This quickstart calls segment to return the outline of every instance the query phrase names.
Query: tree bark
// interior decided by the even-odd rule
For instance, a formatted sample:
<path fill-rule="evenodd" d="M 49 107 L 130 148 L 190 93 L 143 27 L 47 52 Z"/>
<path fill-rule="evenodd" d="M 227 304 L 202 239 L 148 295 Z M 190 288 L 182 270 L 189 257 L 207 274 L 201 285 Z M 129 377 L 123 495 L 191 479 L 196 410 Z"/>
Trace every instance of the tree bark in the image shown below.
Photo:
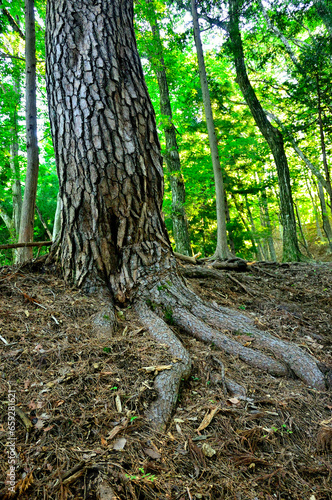
<path fill-rule="evenodd" d="M 218 144 L 215 130 L 212 110 L 210 97 L 207 79 L 199 25 L 197 11 L 196 0 L 191 0 L 191 6 L 194 28 L 194 35 L 198 61 L 201 87 L 202 88 L 203 100 L 209 139 L 214 176 L 216 195 L 217 229 L 217 247 L 215 251 L 214 257 L 223 259 L 227 258 L 231 255 L 227 243 L 226 218 L 225 197 L 223 180 L 218 149 Z"/>
<path fill-rule="evenodd" d="M 19 242 L 32 242 L 34 231 L 34 218 L 38 178 L 39 162 L 37 136 L 37 120 L 36 97 L 36 48 L 35 29 L 34 0 L 25 0 L 25 7 L 26 39 L 25 55 L 26 59 L 26 127 L 27 149 L 27 168 L 20 226 Z M 17 259 L 19 264 L 33 257 L 32 248 L 25 248 L 18 252 Z"/>
<path fill-rule="evenodd" d="M 283 261 L 297 261 L 301 260 L 302 256 L 299 249 L 296 231 L 296 223 L 291 190 L 289 169 L 284 147 L 282 134 L 268 121 L 265 113 L 261 105 L 249 80 L 246 69 L 241 34 L 239 28 L 239 19 L 242 0 L 229 0 L 229 6 L 230 24 L 229 22 L 231 47 L 233 53 L 237 76 L 236 80 L 238 84 L 255 121 L 262 134 L 266 140 L 270 148 L 276 164 L 280 194 L 281 217 L 283 229 Z"/>
<path fill-rule="evenodd" d="M 47 56 L 47 82 L 51 125 L 58 171 L 62 209 L 59 256 L 67 279 L 72 279 L 78 285 L 90 285 L 99 276 L 105 280 L 115 299 L 122 303 L 131 299 L 139 288 L 139 283 L 146 285 L 159 277 L 159 273 L 176 267 L 161 211 L 163 192 L 163 180 L 162 161 L 153 108 L 146 87 L 134 37 L 132 0 L 105 1 L 105 10 L 100 3 L 62 1 L 51 0 L 48 5 L 46 46 Z"/>
<path fill-rule="evenodd" d="M 151 5 L 151 12 L 153 19 L 150 23 L 156 50 L 155 54 L 151 54 L 149 58 L 156 75 L 159 89 L 160 109 L 162 116 L 162 124 L 165 136 L 166 144 L 166 151 L 164 157 L 167 168 L 170 174 L 170 180 L 172 195 L 172 218 L 173 234 L 176 246 L 176 251 L 181 254 L 191 256 L 192 252 L 189 233 L 188 223 L 185 210 L 185 188 L 183 176 L 181 170 L 181 165 L 175 129 L 173 122 L 172 110 L 166 71 L 166 67 L 163 52 L 163 48 L 160 35 L 159 28 L 153 6 Z"/>

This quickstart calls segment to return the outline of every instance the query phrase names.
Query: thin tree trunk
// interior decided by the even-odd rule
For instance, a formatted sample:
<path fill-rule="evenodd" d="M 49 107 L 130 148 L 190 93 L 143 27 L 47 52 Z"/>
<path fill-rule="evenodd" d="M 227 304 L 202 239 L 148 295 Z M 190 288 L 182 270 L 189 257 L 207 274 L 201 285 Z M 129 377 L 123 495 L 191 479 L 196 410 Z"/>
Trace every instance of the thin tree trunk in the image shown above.
<path fill-rule="evenodd" d="M 248 199 L 247 195 L 245 195 L 245 199 L 247 211 L 249 217 L 250 223 L 252 230 L 253 238 L 256 239 L 257 256 L 259 260 L 265 260 L 265 257 L 262 246 L 259 239 L 255 236 L 257 233 L 256 226 L 253 218 Z"/>
<path fill-rule="evenodd" d="M 19 233 L 21 215 L 22 205 L 22 191 L 21 187 L 19 167 L 18 156 L 19 149 L 18 138 L 18 125 L 17 110 L 19 102 L 19 90 L 20 92 L 19 78 L 15 77 L 14 80 L 14 88 L 17 94 L 17 105 L 14 110 L 13 114 L 11 118 L 12 122 L 11 133 L 12 134 L 10 148 L 10 166 L 11 168 L 13 181 L 12 182 L 12 188 L 13 210 L 12 216 L 13 222 L 13 226 L 15 230 L 15 236 L 18 237 Z"/>
<path fill-rule="evenodd" d="M 268 230 L 268 236 L 267 241 L 270 253 L 271 258 L 274 262 L 275 261 L 277 260 L 276 255 L 273 238 L 273 234 L 270 217 L 266 193 L 265 189 L 263 189 L 261 194 L 261 198 L 264 214 L 263 216 L 265 225 Z"/>
<path fill-rule="evenodd" d="M 36 84 L 36 54 L 35 31 L 34 0 L 25 0 L 26 45 L 25 51 L 26 65 L 26 124 L 27 146 L 27 168 L 21 218 L 19 238 L 19 242 L 32 242 L 34 231 L 34 220 L 39 164 L 37 134 Z M 21 263 L 32 258 L 33 255 L 32 248 L 24 248 L 18 252 L 18 262 Z"/>
<path fill-rule="evenodd" d="M 284 147 L 282 134 L 268 121 L 265 113 L 252 87 L 247 74 L 244 58 L 243 46 L 239 26 L 239 16 L 242 0 L 229 0 L 230 30 L 231 47 L 233 52 L 237 76 L 236 80 L 258 127 L 266 140 L 270 148 L 274 158 L 277 170 L 280 195 L 281 217 L 283 229 L 283 261 L 300 261 L 302 256 L 299 249 L 296 231 L 296 224 L 291 189 L 289 169 Z"/>
<path fill-rule="evenodd" d="M 306 184 L 312 203 L 315 218 L 316 230 L 317 236 L 319 240 L 323 241 L 323 235 L 320 226 L 318 212 L 318 208 L 315 200 L 313 196 L 311 188 L 310 181 L 308 181 L 307 176 L 305 176 L 305 180 Z"/>
<path fill-rule="evenodd" d="M 300 215 L 297 204 L 295 202 L 296 217 L 297 215 L 298 224 L 304 247 L 309 257 L 312 258 L 312 256 L 309 250 L 307 242 L 304 234 L 303 227 L 301 221 Z"/>
<path fill-rule="evenodd" d="M 173 122 L 172 111 L 169 90 L 166 72 L 166 67 L 163 54 L 163 48 L 159 30 L 153 6 L 151 5 L 152 9 L 153 21 L 150 22 L 157 54 L 153 54 L 150 60 L 156 74 L 159 90 L 160 106 L 160 110 L 163 117 L 163 127 L 166 143 L 166 152 L 164 156 L 167 168 L 170 173 L 170 182 L 172 194 L 172 218 L 173 234 L 176 246 L 176 251 L 181 254 L 191 256 L 192 252 L 189 233 L 188 223 L 185 211 L 185 187 L 182 173 L 175 128 Z M 151 0 L 147 1 L 151 4 Z"/>
<path fill-rule="evenodd" d="M 231 195 L 238 213 L 245 228 L 247 232 L 252 244 L 253 250 L 256 256 L 256 259 L 260 260 L 258 254 L 258 250 L 255 241 L 252 231 L 242 213 L 242 205 L 240 206 L 238 202 L 234 193 L 231 193 Z"/>
<path fill-rule="evenodd" d="M 321 207 L 323 224 L 323 228 L 329 243 L 330 248 L 332 249 L 332 229 L 330 223 L 329 216 L 328 216 L 326 204 L 324 192 L 322 185 L 318 182 L 318 193 L 320 201 Z"/>
<path fill-rule="evenodd" d="M 229 201 L 228 203 L 226 192 L 225 194 L 225 203 L 226 219 L 227 223 L 229 226 L 228 232 L 229 236 L 229 244 L 232 254 L 235 255 L 235 248 L 233 236 L 233 232 L 230 226 L 231 226 L 231 221 L 229 207 Z"/>
<path fill-rule="evenodd" d="M 209 139 L 214 176 L 216 195 L 217 229 L 217 247 L 215 251 L 214 257 L 223 259 L 231 256 L 227 243 L 226 216 L 224 186 L 220 162 L 217 139 L 215 130 L 212 110 L 209 90 L 207 80 L 204 58 L 197 12 L 196 0 L 191 0 L 191 6 L 194 29 L 194 35 L 198 61 L 201 87 L 202 89 L 203 100 Z"/>
<path fill-rule="evenodd" d="M 320 134 L 321 149 L 322 153 L 322 158 L 327 186 L 327 191 L 329 196 L 330 202 L 330 209 L 332 213 L 332 191 L 330 175 L 329 169 L 327 161 L 324 129 L 323 128 L 322 114 L 321 101 L 321 93 L 320 89 L 319 78 L 316 74 L 317 93 L 318 101 L 318 118 Z"/>
<path fill-rule="evenodd" d="M 52 239 L 55 243 L 55 241 L 57 237 L 60 232 L 61 226 L 61 200 L 60 195 L 58 192 L 57 199 L 56 211 L 55 213 L 53 229 L 52 235 Z"/>

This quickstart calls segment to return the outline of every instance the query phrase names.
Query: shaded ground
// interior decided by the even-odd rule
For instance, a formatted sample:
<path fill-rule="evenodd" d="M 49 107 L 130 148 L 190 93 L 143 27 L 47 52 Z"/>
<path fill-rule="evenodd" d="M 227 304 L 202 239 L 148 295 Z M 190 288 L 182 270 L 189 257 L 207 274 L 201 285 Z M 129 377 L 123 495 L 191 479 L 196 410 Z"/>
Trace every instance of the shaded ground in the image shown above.
<path fill-rule="evenodd" d="M 224 355 L 217 347 L 204 344 L 175 330 L 192 356 L 193 368 L 190 380 L 182 388 L 177 407 L 166 433 L 155 433 L 144 418 L 144 411 L 155 396 L 153 382 L 156 372 L 173 362 L 166 349 L 155 345 L 129 309 L 118 311 L 118 330 L 113 336 L 95 328 L 93 319 L 103 304 L 95 297 L 86 297 L 79 290 L 65 286 L 60 277 L 46 273 L 31 273 L 6 267 L 0 270 L 0 363 L 1 412 L 0 439 L 4 447 L 8 439 L 8 384 L 16 393 L 16 497 L 27 499 L 199 499 L 301 499 L 319 500 L 331 498 L 332 404 L 331 393 L 312 390 L 296 379 L 278 379 L 247 366 L 237 358 Z M 331 376 L 326 367 L 332 365 L 331 343 L 332 263 L 316 264 L 269 265 L 257 263 L 250 266 L 249 272 L 221 271 L 221 279 L 192 279 L 187 283 L 203 298 L 227 306 L 241 309 L 254 316 L 256 324 L 285 339 L 294 341 L 319 359 L 331 383 Z M 226 375 L 246 387 L 247 399 L 234 398 L 224 393 L 217 359 L 224 363 Z M 8 467 L 6 450 L 1 457 L 0 498 L 10 498 L 5 482 Z M 250 336 L 242 335 L 237 339 L 250 346 Z M 206 428 L 198 430 L 204 418 Z"/>

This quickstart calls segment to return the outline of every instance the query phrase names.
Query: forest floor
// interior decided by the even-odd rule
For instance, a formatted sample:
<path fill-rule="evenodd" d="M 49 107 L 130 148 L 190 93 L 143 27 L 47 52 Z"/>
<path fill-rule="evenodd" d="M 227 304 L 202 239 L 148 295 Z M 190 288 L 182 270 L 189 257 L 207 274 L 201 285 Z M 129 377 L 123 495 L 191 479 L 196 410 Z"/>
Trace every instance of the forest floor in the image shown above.
<path fill-rule="evenodd" d="M 164 347 L 157 346 L 135 318 L 131 309 L 118 311 L 118 331 L 112 335 L 100 334 L 93 320 L 101 305 L 97 298 L 65 285 L 60 277 L 50 273 L 3 267 L 0 271 L 0 360 L 1 413 L 0 440 L 3 447 L 8 441 L 8 387 L 15 391 L 16 417 L 15 443 L 16 455 L 15 496 L 10 496 L 5 481 L 9 467 L 7 454 L 3 452 L 0 465 L 0 498 L 19 498 L 33 500 L 68 499 L 150 499 L 196 500 L 201 499 L 291 499 L 316 500 L 331 499 L 332 402 L 330 393 L 317 391 L 292 378 L 277 378 L 250 367 L 235 357 L 225 355 L 219 348 L 198 341 L 174 329 L 192 356 L 193 368 L 190 379 L 182 385 L 176 410 L 166 432 L 155 432 L 144 417 L 144 411 L 155 397 L 153 383 L 156 372 L 173 362 Z M 323 368 L 332 365 L 332 263 L 308 264 L 251 263 L 247 272 L 220 271 L 221 279 L 190 279 L 189 286 L 207 301 L 242 310 L 254 319 L 256 324 L 277 336 L 294 342 L 319 359 Z M 223 362 L 228 376 L 245 387 L 248 396 L 242 399 L 223 393 L 222 379 L 215 371 L 216 358 Z M 235 335 L 240 342 L 251 345 L 250 335 Z"/>

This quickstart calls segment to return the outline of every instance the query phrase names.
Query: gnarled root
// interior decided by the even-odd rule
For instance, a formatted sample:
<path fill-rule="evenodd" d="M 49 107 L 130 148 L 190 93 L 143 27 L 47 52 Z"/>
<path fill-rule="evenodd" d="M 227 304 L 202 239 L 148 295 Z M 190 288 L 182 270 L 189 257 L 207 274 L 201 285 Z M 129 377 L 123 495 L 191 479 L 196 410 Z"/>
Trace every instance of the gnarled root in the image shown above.
<path fill-rule="evenodd" d="M 191 369 L 191 363 L 189 355 L 187 351 L 179 340 L 165 322 L 148 308 L 145 303 L 141 301 L 136 301 L 134 307 L 142 323 L 153 337 L 160 343 L 165 345 L 173 356 L 177 361 L 173 362 L 171 370 L 164 371 L 157 375 L 154 383 L 158 396 L 156 400 L 150 407 L 147 413 L 147 417 L 156 425 L 162 429 L 165 428 L 177 400 L 178 393 L 181 380 L 189 376 Z"/>
<path fill-rule="evenodd" d="M 182 284 L 181 280 L 176 277 L 171 286 L 167 281 L 150 291 L 155 302 L 171 310 L 174 323 L 196 338 L 213 343 L 228 353 L 237 355 L 245 362 L 277 376 L 285 376 L 291 371 L 308 385 L 320 390 L 325 390 L 324 376 L 317 366 L 318 361 L 293 343 L 285 341 L 267 333 L 257 329 L 251 320 L 243 314 L 233 310 L 210 304 L 208 306 L 194 293 Z M 246 347 L 225 335 L 219 330 L 249 334 L 253 341 L 254 349 Z M 256 349 L 263 348 L 269 351 L 278 359 L 283 362 L 277 361 Z"/>
<path fill-rule="evenodd" d="M 176 360 L 172 365 L 172 369 L 158 374 L 155 380 L 155 385 L 158 395 L 156 400 L 149 409 L 147 413 L 148 418 L 156 425 L 164 429 L 168 422 L 175 404 L 181 380 L 186 378 L 190 375 L 191 365 L 189 355 L 178 338 L 161 318 L 146 305 L 145 298 L 158 307 L 158 311 L 166 310 L 174 324 L 189 334 L 200 340 L 213 343 L 225 352 L 237 356 L 249 365 L 263 370 L 275 376 L 286 376 L 292 371 L 307 384 L 319 390 L 325 390 L 324 376 L 317 366 L 318 361 L 312 356 L 308 354 L 292 343 L 280 339 L 270 334 L 257 329 L 250 318 L 239 312 L 212 304 L 207 305 L 195 294 L 184 285 L 179 277 L 175 274 L 172 281 L 161 281 L 150 288 L 148 294 L 143 295 L 134 303 L 134 307 L 141 321 L 153 337 L 160 343 L 165 345 Z M 245 397 L 245 389 L 227 378 L 223 375 L 222 379 L 224 392 L 238 393 L 240 397 Z M 226 335 L 224 331 L 249 334 L 254 348 L 244 346 L 236 340 Z M 273 354 L 274 358 L 262 352 L 259 348 L 263 348 Z"/>

